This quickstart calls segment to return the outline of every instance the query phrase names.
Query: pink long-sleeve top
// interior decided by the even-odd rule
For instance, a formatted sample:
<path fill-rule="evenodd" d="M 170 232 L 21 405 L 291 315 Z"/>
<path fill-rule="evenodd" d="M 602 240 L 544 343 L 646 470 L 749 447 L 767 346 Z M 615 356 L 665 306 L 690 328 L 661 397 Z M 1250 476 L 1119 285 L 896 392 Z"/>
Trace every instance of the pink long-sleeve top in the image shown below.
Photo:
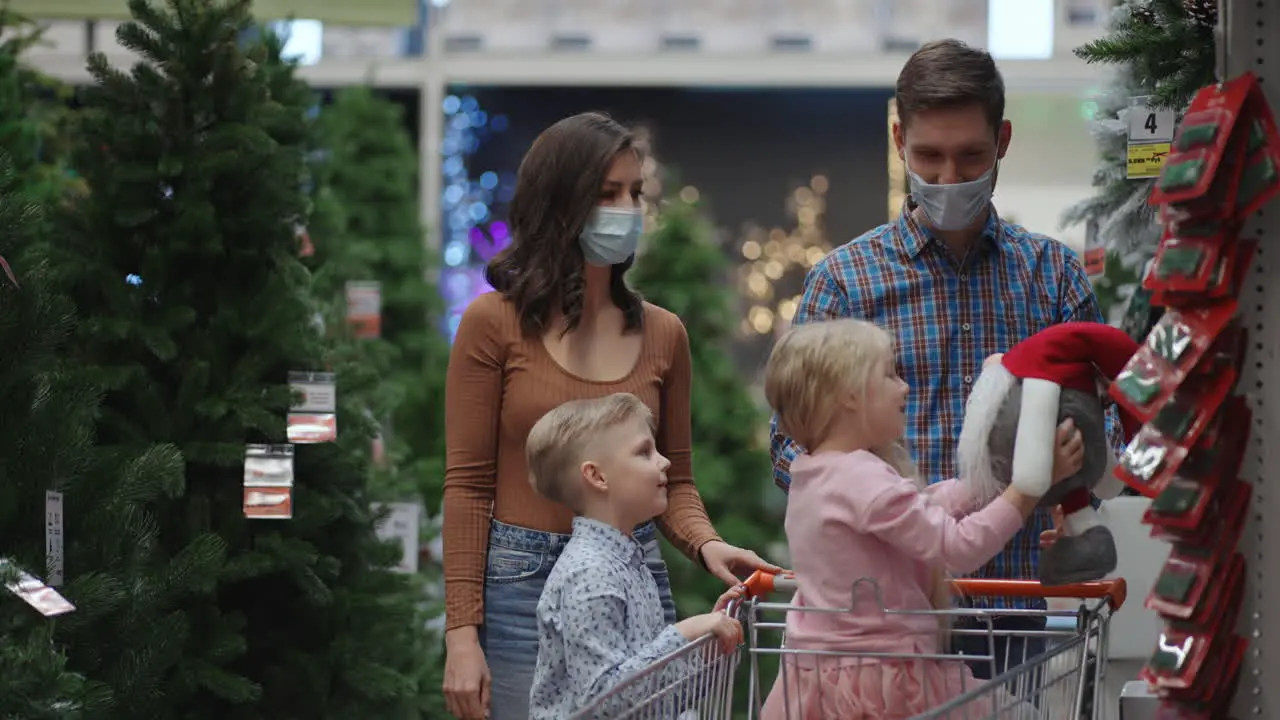
<path fill-rule="evenodd" d="M 953 573 L 970 573 L 985 564 L 1006 545 L 1025 520 L 1019 511 L 1003 497 L 970 514 L 973 503 L 963 484 L 953 480 L 935 484 L 923 492 L 873 453 L 862 451 L 798 456 L 791 465 L 792 483 L 784 524 L 798 586 L 794 603 L 805 608 L 852 608 L 848 613 L 789 612 L 786 620 L 788 647 L 850 652 L 905 653 L 937 653 L 938 625 L 936 616 L 881 614 L 870 586 L 860 585 L 856 604 L 851 607 L 853 583 L 862 576 L 876 579 L 886 610 L 931 610 L 930 590 L 935 568 L 942 567 Z"/>

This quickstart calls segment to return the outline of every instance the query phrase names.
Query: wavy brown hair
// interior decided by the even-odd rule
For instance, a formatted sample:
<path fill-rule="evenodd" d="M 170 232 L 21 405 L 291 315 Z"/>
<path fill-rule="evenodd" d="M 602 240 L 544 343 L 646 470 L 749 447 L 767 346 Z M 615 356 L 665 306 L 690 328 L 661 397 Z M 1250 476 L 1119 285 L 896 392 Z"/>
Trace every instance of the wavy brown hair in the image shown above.
<path fill-rule="evenodd" d="M 484 277 L 492 287 L 515 304 L 524 334 L 542 336 L 557 309 L 564 319 L 563 334 L 574 330 L 581 321 L 584 286 L 584 257 L 578 238 L 595 208 L 610 165 L 618 154 L 625 151 L 638 152 L 632 132 L 603 113 L 589 112 L 568 117 L 550 126 L 537 137 L 521 162 L 508 219 L 514 241 L 488 264 Z M 612 266 L 609 294 L 614 304 L 623 311 L 626 331 L 639 330 L 642 325 L 642 298 L 625 284 L 625 275 L 633 260 Z"/>

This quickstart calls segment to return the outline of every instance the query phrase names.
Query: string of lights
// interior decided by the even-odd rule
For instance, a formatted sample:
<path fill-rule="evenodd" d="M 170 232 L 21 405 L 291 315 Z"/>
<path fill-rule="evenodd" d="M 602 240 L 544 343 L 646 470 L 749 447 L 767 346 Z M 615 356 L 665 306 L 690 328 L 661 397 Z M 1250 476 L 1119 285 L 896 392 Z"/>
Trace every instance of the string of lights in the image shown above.
<path fill-rule="evenodd" d="M 492 289 L 484 279 L 484 266 L 499 252 L 511 243 L 510 232 L 500 208 L 510 202 L 515 186 L 515 172 L 486 169 L 478 173 L 472 168 L 474 156 L 485 140 L 508 129 L 508 119 L 502 114 L 490 116 L 472 95 L 451 95 L 444 97 L 442 108 L 445 118 L 445 130 L 442 142 L 442 170 L 443 174 L 442 207 L 443 270 L 441 288 L 446 304 L 446 332 L 452 342 L 464 310 L 475 298 Z"/>
<path fill-rule="evenodd" d="M 778 227 L 767 230 L 759 226 L 749 226 L 744 234 L 740 250 L 745 262 L 739 268 L 741 291 L 750 304 L 741 325 L 742 335 L 763 335 L 785 331 L 794 316 L 800 300 L 800 294 L 792 294 L 786 290 L 802 286 L 803 275 L 831 251 L 824 223 L 829 180 L 823 175 L 815 175 L 808 185 L 796 188 L 787 199 L 787 214 L 796 222 L 791 231 Z"/>

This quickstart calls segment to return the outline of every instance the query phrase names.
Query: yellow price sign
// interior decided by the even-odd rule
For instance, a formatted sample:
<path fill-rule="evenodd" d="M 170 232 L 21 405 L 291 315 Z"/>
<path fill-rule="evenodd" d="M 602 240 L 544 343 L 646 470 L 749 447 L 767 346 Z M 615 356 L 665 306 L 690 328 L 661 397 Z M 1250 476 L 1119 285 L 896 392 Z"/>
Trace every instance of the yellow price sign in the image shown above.
<path fill-rule="evenodd" d="M 1167 142 L 1145 144 L 1129 145 L 1127 151 L 1127 178 L 1132 179 L 1158 178 L 1162 167 L 1171 150 L 1171 143 Z"/>

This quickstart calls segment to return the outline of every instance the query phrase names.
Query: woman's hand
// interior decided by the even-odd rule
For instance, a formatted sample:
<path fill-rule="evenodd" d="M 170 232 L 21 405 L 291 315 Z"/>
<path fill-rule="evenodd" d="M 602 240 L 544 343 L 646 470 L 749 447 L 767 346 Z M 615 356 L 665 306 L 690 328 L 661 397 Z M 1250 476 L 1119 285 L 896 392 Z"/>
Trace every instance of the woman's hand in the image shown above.
<path fill-rule="evenodd" d="M 491 680 L 490 672 L 478 639 L 477 630 L 474 626 L 456 628 L 446 633 L 446 658 L 443 688 L 448 711 L 460 720 L 485 720 L 488 716 L 490 702 Z"/>
<path fill-rule="evenodd" d="M 1056 506 L 1051 510 L 1052 518 L 1053 528 L 1042 532 L 1039 539 L 1040 546 L 1043 550 L 1049 548 L 1063 536 L 1065 523 L 1064 514 L 1061 506 Z"/>
<path fill-rule="evenodd" d="M 1071 418 L 1067 418 L 1058 426 L 1055 444 L 1055 449 L 1053 473 L 1053 483 L 1058 483 L 1073 476 L 1080 471 L 1083 465 L 1084 454 L 1083 437 Z"/>
<path fill-rule="evenodd" d="M 770 573 L 780 573 L 783 569 L 765 561 L 752 551 L 732 546 L 720 540 L 714 540 L 703 545 L 700 552 L 702 561 L 707 570 L 730 586 L 741 585 L 741 578 L 757 570 L 761 570 Z"/>

